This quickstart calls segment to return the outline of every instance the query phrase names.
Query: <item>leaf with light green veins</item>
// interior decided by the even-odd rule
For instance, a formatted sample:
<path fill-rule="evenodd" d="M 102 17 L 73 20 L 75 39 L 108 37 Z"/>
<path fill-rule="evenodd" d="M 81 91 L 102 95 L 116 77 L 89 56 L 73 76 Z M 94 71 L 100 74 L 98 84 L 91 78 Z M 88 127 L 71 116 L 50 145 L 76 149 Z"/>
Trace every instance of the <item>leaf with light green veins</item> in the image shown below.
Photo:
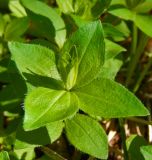
<path fill-rule="evenodd" d="M 108 146 L 107 137 L 103 129 L 99 123 L 95 120 L 87 116 L 78 114 L 73 118 L 68 120 L 67 119 L 65 124 L 67 138 L 69 139 L 69 140 L 75 147 L 81 151 L 91 155 L 97 158 L 103 159 L 107 159 L 108 153 Z"/>
<path fill-rule="evenodd" d="M 102 26 L 100 21 L 93 21 L 95 22 L 91 22 L 79 28 L 67 41 L 64 46 L 62 50 L 62 54 L 61 58 L 65 56 L 68 52 L 69 54 L 72 46 L 76 46 L 78 59 L 78 73 L 76 82 L 76 86 L 81 86 L 86 84 L 93 80 L 96 77 L 100 70 L 104 62 L 105 52 L 105 48 L 103 31 Z M 71 57 L 70 53 L 69 56 L 70 57 Z"/>
<path fill-rule="evenodd" d="M 73 93 L 62 90 L 54 90 L 46 88 L 38 87 L 28 94 L 26 98 L 24 103 L 25 107 L 24 127 L 25 130 L 30 130 L 38 128 L 47 124 L 51 122 L 60 121 L 58 120 L 63 120 L 74 115 L 78 110 L 78 101 L 77 96 Z"/>
<path fill-rule="evenodd" d="M 10 160 L 8 153 L 9 152 L 3 151 L 1 151 L 0 154 L 0 160 Z"/>
<path fill-rule="evenodd" d="M 34 13 L 48 18 L 53 24 L 56 31 L 56 36 L 55 38 L 57 43 L 59 47 L 62 47 L 65 41 L 66 37 L 66 31 L 64 22 L 62 18 L 60 17 L 55 10 L 44 3 L 40 1 L 36 0 L 21 0 L 21 1 L 24 7 L 28 9 Z"/>
<path fill-rule="evenodd" d="M 78 96 L 80 109 L 81 109 L 85 112 L 91 115 L 100 116 L 106 118 L 131 117 L 129 116 L 144 116 L 149 115 L 148 111 L 140 101 L 134 95 L 121 85 L 109 79 L 105 78 L 99 78 L 84 86 L 79 88 L 73 89 L 73 92 Z"/>
<path fill-rule="evenodd" d="M 29 44 L 25 44 L 17 42 L 9 42 L 9 48 L 11 52 L 12 56 L 12 58 L 15 62 L 19 70 L 22 74 L 25 73 L 32 73 L 60 80 L 60 76 L 56 67 L 55 60 L 55 55 L 53 51 L 49 49 L 39 45 Z"/>

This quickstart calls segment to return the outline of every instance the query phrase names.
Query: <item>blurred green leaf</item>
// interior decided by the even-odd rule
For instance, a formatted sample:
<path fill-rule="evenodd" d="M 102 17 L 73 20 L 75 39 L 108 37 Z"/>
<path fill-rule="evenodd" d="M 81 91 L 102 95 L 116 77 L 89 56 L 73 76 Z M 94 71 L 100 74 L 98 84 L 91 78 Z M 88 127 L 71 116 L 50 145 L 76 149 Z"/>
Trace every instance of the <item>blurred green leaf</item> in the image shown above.
<path fill-rule="evenodd" d="M 22 17 L 26 16 L 26 14 L 25 10 L 22 5 L 21 5 L 19 0 L 10 0 L 9 3 L 9 8 L 13 14 L 14 16 L 18 17 Z"/>
<path fill-rule="evenodd" d="M 66 38 L 66 34 L 65 25 L 63 20 L 59 14 L 55 11 L 56 10 L 48 6 L 44 3 L 40 1 L 36 0 L 21 0 L 22 3 L 25 7 L 26 8 L 34 13 L 48 18 L 52 23 L 55 29 L 55 35 L 56 33 L 55 39 L 57 43 L 60 48 L 62 47 L 64 43 Z"/>
<path fill-rule="evenodd" d="M 0 160 L 10 160 L 8 153 L 9 152 L 3 151 L 1 151 L 0 154 Z"/>
<path fill-rule="evenodd" d="M 86 19 L 88 20 L 95 19 L 99 18 L 102 13 L 106 10 L 107 10 L 108 7 L 111 1 L 112 0 L 94 0 L 92 1 L 88 0 L 82 1 L 84 0 L 67 0 L 63 1 L 61 0 L 57 0 L 58 5 L 62 12 L 67 13 L 73 13 L 73 14 L 81 16 L 82 19 Z"/>
<path fill-rule="evenodd" d="M 129 155 L 130 159 L 133 160 L 133 159 L 144 160 L 144 158 L 140 152 L 140 147 L 145 145 L 147 144 L 146 140 L 142 137 L 137 135 L 131 135 L 127 140 L 127 142 L 126 140 Z"/>
<path fill-rule="evenodd" d="M 120 53 L 126 51 L 126 49 L 119 45 L 107 39 L 105 39 L 105 60 L 107 60 L 115 57 Z"/>
<path fill-rule="evenodd" d="M 152 158 L 152 145 L 147 145 L 149 146 L 142 146 L 141 145 L 140 150 L 144 158 L 144 160 L 151 160 Z"/>
<path fill-rule="evenodd" d="M 12 20 L 7 26 L 5 32 L 5 34 L 4 35 L 6 40 L 9 41 L 16 40 L 20 40 L 22 35 L 26 32 L 29 26 L 29 21 L 28 17 L 22 17 L 24 18 L 20 18 Z"/>

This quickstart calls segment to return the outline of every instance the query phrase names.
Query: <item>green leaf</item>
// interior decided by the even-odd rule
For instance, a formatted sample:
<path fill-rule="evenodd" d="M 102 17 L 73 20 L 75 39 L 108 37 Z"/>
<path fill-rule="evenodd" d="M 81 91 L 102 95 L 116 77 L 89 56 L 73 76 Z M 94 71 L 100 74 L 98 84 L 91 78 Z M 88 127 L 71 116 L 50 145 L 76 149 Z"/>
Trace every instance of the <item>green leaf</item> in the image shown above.
<path fill-rule="evenodd" d="M 48 6 L 44 3 L 37 0 L 21 0 L 23 5 L 28 9 L 34 13 L 42 16 L 46 17 L 52 22 L 56 32 L 56 36 L 55 38 L 57 43 L 59 47 L 62 47 L 65 41 L 66 37 L 66 33 L 64 21 L 62 19 L 57 13 L 54 9 Z"/>
<path fill-rule="evenodd" d="M 94 0 L 92 1 L 88 0 L 82 1 L 84 0 L 67 0 L 61 1 L 63 0 L 57 0 L 57 1 L 59 8 L 63 11 L 61 12 L 68 13 L 73 13 L 77 15 L 81 16 L 81 18 L 89 20 L 94 19 L 100 18 L 99 17 L 108 7 L 111 1 L 112 0 Z"/>
<path fill-rule="evenodd" d="M 39 45 L 30 44 L 26 44 L 15 42 L 10 42 L 9 44 L 9 48 L 12 54 L 12 58 L 15 62 L 16 63 L 19 70 L 22 74 L 25 73 L 32 73 L 37 74 L 43 76 L 54 78 L 60 80 L 60 77 L 56 67 L 55 60 L 55 56 L 53 51 L 47 48 L 43 47 Z"/>
<path fill-rule="evenodd" d="M 9 41 L 13 40 L 17 40 L 25 33 L 29 26 L 29 19 L 26 17 L 21 18 L 12 20 L 10 24 L 6 27 L 5 33 L 4 35 L 6 40 Z"/>
<path fill-rule="evenodd" d="M 102 68 L 100 73 L 99 73 L 98 77 L 104 78 L 108 78 L 114 80 L 123 63 L 121 60 L 117 59 L 110 59 L 106 61 L 105 62 L 105 63 Z"/>
<path fill-rule="evenodd" d="M 87 116 L 78 114 L 73 118 L 68 120 L 66 120 L 66 133 L 67 137 L 69 140 L 77 149 L 98 158 L 103 159 L 107 159 L 108 153 L 108 144 L 106 135 L 100 124 L 95 120 Z"/>
<path fill-rule="evenodd" d="M 126 4 L 128 8 L 133 9 L 137 6 L 144 2 L 146 0 L 125 0 Z"/>
<path fill-rule="evenodd" d="M 20 111 L 23 109 L 19 106 L 21 106 L 21 102 L 22 102 L 25 95 L 27 89 L 26 88 L 25 82 L 19 73 L 17 69 L 15 64 L 11 61 L 9 61 L 9 64 L 7 69 L 5 73 L 5 74 L 0 75 L 0 77 L 3 76 L 5 76 L 5 78 L 6 79 L 2 79 L 2 83 L 4 81 L 5 83 L 9 83 L 9 84 L 3 87 L 0 93 L 0 110 L 6 110 L 10 112 L 15 112 L 15 113 Z"/>
<path fill-rule="evenodd" d="M 147 145 L 149 146 L 142 146 L 141 145 L 140 150 L 145 160 L 149 160 L 152 159 L 152 145 Z"/>
<path fill-rule="evenodd" d="M 144 158 L 140 152 L 140 147 L 146 145 L 147 145 L 147 144 L 146 140 L 142 137 L 137 135 L 131 135 L 127 140 L 126 142 L 129 155 L 130 159 L 144 160 Z"/>
<path fill-rule="evenodd" d="M 50 144 L 51 142 L 51 138 L 49 134 L 47 129 L 44 127 L 39 128 L 31 131 L 25 131 L 23 128 L 22 124 L 20 124 L 17 129 L 16 135 L 15 148 L 16 149 L 22 149 L 32 147 L 43 145 Z M 40 137 L 42 136 L 43 138 L 41 139 Z"/>
<path fill-rule="evenodd" d="M 57 121 L 57 122 L 48 123 L 46 127 L 42 127 L 31 131 L 25 131 L 23 128 L 22 124 L 19 125 L 17 129 L 15 145 L 15 150 L 19 150 L 29 148 L 33 148 L 37 146 L 47 145 L 48 144 L 52 143 L 57 140 L 60 136 L 62 132 L 64 125 L 65 124 L 61 121 Z M 41 136 L 43 137 L 42 139 L 40 138 Z"/>
<path fill-rule="evenodd" d="M 84 86 L 73 90 L 74 92 L 78 97 L 80 102 L 79 105 L 82 110 L 87 113 L 91 115 L 100 116 L 106 118 L 124 117 L 137 116 L 145 116 L 149 114 L 148 110 L 147 110 L 144 106 L 134 95 L 121 85 L 109 79 L 103 78 L 99 78 Z"/>
<path fill-rule="evenodd" d="M 103 30 L 100 21 L 89 22 L 88 24 L 81 27 L 68 39 L 63 48 L 61 58 L 61 62 L 59 61 L 61 64 L 62 60 L 62 59 L 66 59 L 63 57 L 67 57 L 69 58 L 69 62 L 67 62 L 66 67 L 68 66 L 71 61 L 72 56 L 70 51 L 71 51 L 72 46 L 75 46 L 77 50 L 78 66 L 78 73 L 77 78 L 76 85 L 79 86 L 83 85 L 93 80 L 97 75 L 100 69 L 104 62 L 105 50 L 105 46 L 104 41 Z M 67 77 L 65 74 L 61 77 Z M 65 60 L 62 62 L 65 63 Z M 67 73 L 69 73 L 68 70 Z"/>
<path fill-rule="evenodd" d="M 10 160 L 8 153 L 9 152 L 3 151 L 1 151 L 0 154 L 0 159 L 3 160 Z"/>
<path fill-rule="evenodd" d="M 23 158 L 24 156 L 24 160 L 33 160 L 35 157 L 34 147 L 28 147 L 30 148 L 19 149 L 15 149 L 14 152 L 16 155 L 18 159 L 16 160 L 20 159 L 19 160 Z"/>
<path fill-rule="evenodd" d="M 21 17 L 26 16 L 26 14 L 25 10 L 22 5 L 21 5 L 19 0 L 10 0 L 9 3 L 9 8 L 13 14 L 13 15 L 17 17 Z"/>
<path fill-rule="evenodd" d="M 134 19 L 136 15 L 136 13 L 131 11 L 132 10 L 130 10 L 126 8 L 120 7 L 122 8 L 117 8 L 109 10 L 109 13 L 117 17 L 120 17 L 121 19 L 128 20 L 134 20 Z"/>
<path fill-rule="evenodd" d="M 4 32 L 5 25 L 5 21 L 1 13 L 0 16 L 0 36 L 1 38 Z"/>
<path fill-rule="evenodd" d="M 150 12 L 150 11 L 152 8 L 152 1 L 150 0 L 146 0 L 145 2 L 137 6 L 134 10 L 139 13 L 146 13 Z"/>
<path fill-rule="evenodd" d="M 66 159 L 59 154 L 48 147 L 44 147 L 46 146 L 43 147 L 40 149 L 44 152 L 45 156 L 46 154 L 45 159 L 42 160 L 66 160 L 68 159 Z M 48 158 L 49 156 L 49 159 Z M 40 158 L 40 160 L 41 160 L 41 159 Z"/>
<path fill-rule="evenodd" d="M 106 45 L 105 54 L 105 60 L 107 60 L 115 57 L 120 53 L 124 51 L 126 51 L 126 49 L 119 45 L 107 39 L 105 39 L 105 47 Z"/>
<path fill-rule="evenodd" d="M 64 123 L 61 121 L 56 121 L 58 122 L 53 122 L 46 125 L 47 130 L 50 138 L 51 139 L 51 143 L 53 143 L 55 141 L 61 136 L 63 128 L 64 128 Z"/>
<path fill-rule="evenodd" d="M 103 23 L 102 26 L 103 24 L 103 28 L 105 36 L 106 37 L 113 37 L 111 38 L 115 37 L 124 38 L 125 36 L 125 34 L 120 31 L 114 26 L 109 23 Z"/>
<path fill-rule="evenodd" d="M 151 28 L 152 24 L 152 16 L 150 15 L 136 15 L 136 17 L 134 21 L 137 27 L 146 34 L 151 37 L 152 37 L 152 26 Z"/>
<path fill-rule="evenodd" d="M 126 20 L 130 20 L 134 22 L 138 28 L 149 36 L 152 37 L 152 27 L 151 29 L 152 21 L 152 16 L 147 14 L 137 14 L 137 13 L 130 10 L 126 8 L 118 8 L 114 9 L 109 11 L 109 12 L 114 15 L 121 18 Z"/>
<path fill-rule="evenodd" d="M 38 128 L 47 124 L 51 122 L 60 121 L 58 120 L 63 120 L 74 115 L 77 112 L 78 108 L 77 109 L 78 103 L 77 105 L 78 101 L 76 95 L 72 93 L 64 91 L 65 90 L 54 90 L 46 88 L 38 87 L 40 88 L 35 89 L 30 93 L 27 96 L 25 100 L 25 113 L 24 126 L 25 130 L 30 130 Z"/>
<path fill-rule="evenodd" d="M 29 34 L 35 37 L 41 38 L 45 38 L 55 44 L 55 30 L 53 25 L 50 20 L 46 17 L 36 14 L 29 12 L 28 16 L 30 20 L 30 25 L 28 30 L 28 34 Z"/>

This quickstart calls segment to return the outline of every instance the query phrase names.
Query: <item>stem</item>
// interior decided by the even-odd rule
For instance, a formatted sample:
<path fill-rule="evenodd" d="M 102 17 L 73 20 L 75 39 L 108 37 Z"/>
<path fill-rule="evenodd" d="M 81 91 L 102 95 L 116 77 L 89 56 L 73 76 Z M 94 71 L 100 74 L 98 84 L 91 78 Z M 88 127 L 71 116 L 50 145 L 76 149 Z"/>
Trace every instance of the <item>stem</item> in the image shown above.
<path fill-rule="evenodd" d="M 130 56 L 130 62 L 128 68 L 128 73 L 126 82 L 126 86 L 128 86 L 130 82 L 132 75 L 132 74 L 134 70 L 133 66 L 134 62 L 134 59 L 136 56 L 135 57 L 136 53 L 137 44 L 138 36 L 138 30 L 135 24 L 133 22 L 133 32 L 131 33 L 133 33 L 132 37 L 132 41 L 130 54 L 131 58 Z"/>
<path fill-rule="evenodd" d="M 63 157 L 56 152 L 47 147 L 43 146 L 42 148 L 41 146 L 41 150 L 49 157 L 51 158 L 49 159 L 56 160 L 67 160 L 67 159 Z"/>
<path fill-rule="evenodd" d="M 138 80 L 137 81 L 137 82 L 134 87 L 133 91 L 135 94 L 138 90 L 140 86 L 142 81 L 150 68 L 152 64 L 152 58 L 150 58 L 148 62 L 145 66 L 144 69 L 141 74 Z"/>
<path fill-rule="evenodd" d="M 147 121 L 143 119 L 132 117 L 130 118 L 126 118 L 131 121 L 132 121 L 145 125 L 152 125 L 152 121 Z"/>
<path fill-rule="evenodd" d="M 148 36 L 143 33 L 141 33 L 141 38 L 140 36 L 139 41 L 138 48 L 137 45 L 137 38 L 138 38 L 137 34 L 137 30 L 136 26 L 134 26 L 133 33 L 132 47 L 131 52 L 131 56 L 130 63 L 129 63 L 127 76 L 126 85 L 127 86 L 129 85 L 135 69 L 136 69 L 136 67 L 141 56 L 141 55 L 143 52 L 147 43 L 149 38 L 148 37 Z M 137 48 L 136 50 L 135 47 L 137 47 Z"/>
<path fill-rule="evenodd" d="M 122 142 L 122 145 L 124 153 L 124 160 L 129 160 L 127 149 L 126 142 L 126 136 L 124 126 L 124 120 L 121 118 L 118 119 L 120 128 L 120 134 Z"/>
<path fill-rule="evenodd" d="M 95 158 L 91 156 L 87 159 L 90 160 L 95 160 Z"/>

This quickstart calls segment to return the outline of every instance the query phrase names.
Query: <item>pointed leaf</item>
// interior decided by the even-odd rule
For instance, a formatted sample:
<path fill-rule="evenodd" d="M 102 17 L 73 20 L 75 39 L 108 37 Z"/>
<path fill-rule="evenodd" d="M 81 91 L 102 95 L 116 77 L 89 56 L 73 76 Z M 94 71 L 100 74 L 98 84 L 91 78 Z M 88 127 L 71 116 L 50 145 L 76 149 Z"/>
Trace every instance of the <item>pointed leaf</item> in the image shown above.
<path fill-rule="evenodd" d="M 91 81 L 95 78 L 104 62 L 105 50 L 105 46 L 104 41 L 103 30 L 100 21 L 96 21 L 89 23 L 79 28 L 68 40 L 65 44 L 62 51 L 62 56 L 70 52 L 72 46 L 76 46 L 77 51 L 78 55 L 78 72 L 76 85 L 79 86 L 83 85 Z M 69 55 L 70 57 L 72 56 L 70 55 Z"/>
<path fill-rule="evenodd" d="M 152 37 L 152 27 L 151 29 L 152 21 L 152 16 L 147 14 L 137 14 L 137 13 L 130 10 L 126 8 L 118 8 L 116 9 L 108 11 L 113 15 L 121 18 L 126 20 L 130 20 L 134 22 L 138 28 L 149 36 Z"/>
<path fill-rule="evenodd" d="M 57 70 L 55 62 L 55 56 L 53 51 L 47 48 L 43 47 L 39 45 L 29 44 L 25 44 L 17 42 L 10 42 L 9 44 L 9 48 L 12 54 L 12 58 L 15 62 L 16 63 L 18 68 L 21 73 L 34 73 L 40 75 L 57 79 L 60 79 L 60 77 Z"/>
<path fill-rule="evenodd" d="M 143 139 L 145 138 L 137 135 L 131 135 L 126 141 L 127 148 L 130 159 L 144 160 L 144 159 L 141 153 L 140 152 L 140 147 L 146 145 L 147 145 L 147 143 L 145 139 Z"/>
<path fill-rule="evenodd" d="M 152 24 L 152 16 L 150 15 L 136 15 L 136 17 L 134 21 L 138 28 L 149 36 L 152 37 L 152 26 L 151 28 Z"/>
<path fill-rule="evenodd" d="M 25 112 L 24 127 L 26 130 L 30 130 L 38 128 L 47 124 L 51 122 L 53 122 L 65 119 L 68 117 L 72 116 L 76 113 L 78 109 L 77 106 L 78 106 L 77 102 L 77 98 L 75 94 L 61 90 L 54 90 L 46 88 L 38 87 L 40 88 L 35 89 L 30 93 L 27 96 L 25 100 Z"/>
<path fill-rule="evenodd" d="M 102 68 L 100 74 L 99 72 L 98 78 L 108 78 L 114 80 L 123 63 L 122 62 L 121 60 L 115 59 L 110 59 L 106 61 Z"/>
<path fill-rule="evenodd" d="M 105 53 L 105 60 L 107 60 L 115 57 L 120 53 L 124 51 L 126 51 L 126 49 L 119 45 L 107 39 L 105 39 L 106 50 Z"/>
<path fill-rule="evenodd" d="M 101 116 L 107 118 L 123 117 L 136 116 L 145 116 L 149 114 L 148 110 L 144 107 L 144 106 L 134 95 L 121 85 L 109 79 L 103 78 L 98 78 L 100 79 L 96 79 L 89 84 L 83 87 L 75 89 L 74 91 L 77 95 L 79 99 L 80 103 L 79 105 L 80 107 L 83 111 L 92 115 Z"/>
<path fill-rule="evenodd" d="M 104 131 L 98 122 L 87 116 L 77 114 L 73 119 L 66 120 L 66 133 L 67 137 L 72 144 L 78 149 L 95 157 L 103 159 L 107 159 L 108 151 L 108 144 L 106 135 Z"/>
<path fill-rule="evenodd" d="M 47 130 L 51 140 L 51 144 L 52 143 L 55 141 L 61 136 L 63 128 L 64 128 L 64 123 L 61 121 L 55 121 L 57 122 L 53 122 L 46 125 Z"/>

